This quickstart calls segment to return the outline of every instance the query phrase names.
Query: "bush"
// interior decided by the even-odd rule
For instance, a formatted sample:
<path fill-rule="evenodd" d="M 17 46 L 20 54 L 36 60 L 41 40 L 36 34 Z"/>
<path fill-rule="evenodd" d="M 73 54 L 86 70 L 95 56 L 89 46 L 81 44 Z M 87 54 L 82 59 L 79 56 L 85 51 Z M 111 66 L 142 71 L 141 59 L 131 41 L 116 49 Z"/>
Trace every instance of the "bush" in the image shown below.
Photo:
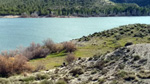
<path fill-rule="evenodd" d="M 74 52 L 76 50 L 76 46 L 71 42 L 65 42 L 63 43 L 64 49 L 66 52 Z"/>
<path fill-rule="evenodd" d="M 39 83 L 40 84 L 55 84 L 50 80 L 44 80 Z"/>
<path fill-rule="evenodd" d="M 60 80 L 55 83 L 57 84 L 67 84 L 64 80 Z"/>
<path fill-rule="evenodd" d="M 49 76 L 46 74 L 37 74 L 36 76 L 36 80 L 38 80 L 49 79 Z"/>
<path fill-rule="evenodd" d="M 108 62 L 105 60 L 99 60 L 95 63 L 95 67 L 99 69 L 104 69 L 102 68 L 106 65 L 104 64 Z"/>
<path fill-rule="evenodd" d="M 80 67 L 75 67 L 69 72 L 73 74 L 73 76 L 80 75 L 84 73 L 83 69 Z"/>
<path fill-rule="evenodd" d="M 19 80 L 20 81 L 26 82 L 33 81 L 37 78 L 34 76 L 29 76 L 31 77 L 26 77 Z"/>
<path fill-rule="evenodd" d="M 23 56 L 18 54 L 19 55 L 17 55 L 13 57 L 9 57 L 2 55 L 0 57 L 0 75 L 3 77 L 7 77 L 14 74 L 18 74 L 23 72 L 30 71 L 32 70 L 31 66 L 27 63 L 27 58 Z"/>
<path fill-rule="evenodd" d="M 139 55 L 135 55 L 133 60 L 135 61 L 140 60 L 140 56 Z"/>
<path fill-rule="evenodd" d="M 124 45 L 126 46 L 124 47 L 132 45 L 134 43 L 130 42 L 128 42 Z"/>
<path fill-rule="evenodd" d="M 44 48 L 39 44 L 35 44 L 34 42 L 30 44 L 30 46 L 25 49 L 22 54 L 29 59 L 43 58 L 47 56 L 49 53 L 49 49 L 45 48 Z"/>
<path fill-rule="evenodd" d="M 121 71 L 119 72 L 115 75 L 119 78 L 123 78 L 127 76 L 129 74 L 125 71 Z"/>
<path fill-rule="evenodd" d="M 68 64 L 72 63 L 75 59 L 75 57 L 73 53 L 69 53 L 65 59 Z"/>
<path fill-rule="evenodd" d="M 44 47 L 48 48 L 50 53 L 58 53 L 64 50 L 67 52 L 72 52 L 76 50 L 76 46 L 71 42 L 66 42 L 58 44 L 55 44 L 52 40 L 48 39 L 43 42 L 44 43 Z"/>
<path fill-rule="evenodd" d="M 48 40 L 43 41 L 44 45 L 44 47 L 48 48 L 50 53 L 55 53 L 57 51 L 56 46 L 56 44 L 50 39 L 46 39 Z"/>
<path fill-rule="evenodd" d="M 99 84 L 103 84 L 106 80 L 103 78 L 101 78 L 98 80 Z"/>

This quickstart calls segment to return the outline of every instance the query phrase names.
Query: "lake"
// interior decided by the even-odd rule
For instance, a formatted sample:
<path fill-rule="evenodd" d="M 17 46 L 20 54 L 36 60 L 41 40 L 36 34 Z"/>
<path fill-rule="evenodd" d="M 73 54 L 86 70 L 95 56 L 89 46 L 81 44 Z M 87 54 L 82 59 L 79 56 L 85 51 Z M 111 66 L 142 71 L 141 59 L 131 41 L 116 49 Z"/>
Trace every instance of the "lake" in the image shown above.
<path fill-rule="evenodd" d="M 31 42 L 40 43 L 42 43 L 42 41 L 48 38 L 51 38 L 53 41 L 58 43 L 59 42 L 68 41 L 74 39 L 79 38 L 83 36 L 86 36 L 95 32 L 97 32 L 109 29 L 123 25 L 130 24 L 139 23 L 150 24 L 150 17 L 92 17 L 90 18 L 12 18 L 14 19 L 8 18 L 0 18 L 0 51 L 5 50 L 9 50 L 14 49 L 19 46 L 25 46 L 23 47 L 29 46 Z"/>

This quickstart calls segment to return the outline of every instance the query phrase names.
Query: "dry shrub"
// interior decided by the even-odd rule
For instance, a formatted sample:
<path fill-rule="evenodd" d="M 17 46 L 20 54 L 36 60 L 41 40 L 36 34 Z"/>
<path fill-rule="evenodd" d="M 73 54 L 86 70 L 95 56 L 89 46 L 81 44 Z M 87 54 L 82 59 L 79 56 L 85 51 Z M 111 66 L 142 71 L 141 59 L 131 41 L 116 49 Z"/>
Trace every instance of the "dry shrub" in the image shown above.
<path fill-rule="evenodd" d="M 44 45 L 44 47 L 48 48 L 50 53 L 55 53 L 57 51 L 56 46 L 56 44 L 50 39 L 45 40 L 43 41 Z"/>
<path fill-rule="evenodd" d="M 74 52 L 76 50 L 76 46 L 71 42 L 65 42 L 63 43 L 64 49 L 65 50 L 67 51 L 65 52 Z"/>
<path fill-rule="evenodd" d="M 40 44 L 36 44 L 33 42 L 34 43 L 30 43 L 32 44 L 24 50 L 22 54 L 29 59 L 43 58 L 47 56 L 49 53 L 49 49 L 45 48 L 43 48 Z"/>
<path fill-rule="evenodd" d="M 31 71 L 32 69 L 32 68 L 27 62 L 27 58 L 23 56 L 20 54 L 17 55 L 13 57 L 9 57 L 4 55 L 0 55 L 0 74 L 2 77 L 6 77 L 14 74 L 18 74 L 22 72 Z"/>
<path fill-rule="evenodd" d="M 73 53 L 69 53 L 65 59 L 68 64 L 72 63 L 75 59 L 75 55 Z"/>
<path fill-rule="evenodd" d="M 58 44 L 56 44 L 50 39 L 46 39 L 48 40 L 43 41 L 44 45 L 44 47 L 48 48 L 51 54 L 52 53 L 58 53 L 64 50 L 64 51 L 68 52 L 72 52 L 76 50 L 76 46 L 71 42 L 66 42 Z"/>
<path fill-rule="evenodd" d="M 95 67 L 101 70 L 101 68 L 102 70 L 107 62 L 106 60 L 99 60 L 95 63 Z"/>
<path fill-rule="evenodd" d="M 60 53 L 59 52 L 63 51 L 64 47 L 64 45 L 60 43 L 58 44 L 56 44 L 56 53 Z"/>

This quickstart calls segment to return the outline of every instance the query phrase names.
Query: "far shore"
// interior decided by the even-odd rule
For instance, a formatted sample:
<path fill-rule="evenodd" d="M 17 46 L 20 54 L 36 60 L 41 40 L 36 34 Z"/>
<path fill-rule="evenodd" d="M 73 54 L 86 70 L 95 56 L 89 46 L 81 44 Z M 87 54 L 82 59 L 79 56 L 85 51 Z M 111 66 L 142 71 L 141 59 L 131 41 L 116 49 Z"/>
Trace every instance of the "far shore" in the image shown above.
<path fill-rule="evenodd" d="M 52 17 L 48 16 L 44 16 L 32 17 L 23 17 L 19 15 L 8 15 L 4 16 L 0 16 L 0 18 L 78 18 L 78 16 L 50 16 Z"/>
<path fill-rule="evenodd" d="M 23 17 L 19 15 L 7 15 L 5 16 L 0 16 L 0 18 L 82 18 L 80 17 L 84 18 L 95 17 L 137 17 L 137 16 L 116 16 L 118 15 L 114 16 L 85 16 L 87 17 L 81 16 L 44 16 L 30 17 Z M 138 17 L 142 17 L 143 16 L 139 16 Z"/>

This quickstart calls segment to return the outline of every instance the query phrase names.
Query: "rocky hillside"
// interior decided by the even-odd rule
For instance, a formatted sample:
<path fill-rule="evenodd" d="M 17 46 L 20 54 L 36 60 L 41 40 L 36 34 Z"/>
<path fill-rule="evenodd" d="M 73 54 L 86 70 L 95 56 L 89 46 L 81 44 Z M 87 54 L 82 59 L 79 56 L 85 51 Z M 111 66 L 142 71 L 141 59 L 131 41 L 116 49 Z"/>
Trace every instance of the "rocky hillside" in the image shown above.
<path fill-rule="evenodd" d="M 95 55 L 94 57 L 86 58 L 80 58 L 75 61 L 71 64 L 69 64 L 65 66 L 58 67 L 58 68 L 47 71 L 38 72 L 33 74 L 25 74 L 25 73 L 21 76 L 15 76 L 5 79 L 7 78 L 1 78 L 0 81 L 1 84 L 48 84 L 149 84 L 150 80 L 150 44 L 135 44 L 137 45 L 133 45 L 122 47 L 110 53 L 108 53 L 104 55 Z"/>

